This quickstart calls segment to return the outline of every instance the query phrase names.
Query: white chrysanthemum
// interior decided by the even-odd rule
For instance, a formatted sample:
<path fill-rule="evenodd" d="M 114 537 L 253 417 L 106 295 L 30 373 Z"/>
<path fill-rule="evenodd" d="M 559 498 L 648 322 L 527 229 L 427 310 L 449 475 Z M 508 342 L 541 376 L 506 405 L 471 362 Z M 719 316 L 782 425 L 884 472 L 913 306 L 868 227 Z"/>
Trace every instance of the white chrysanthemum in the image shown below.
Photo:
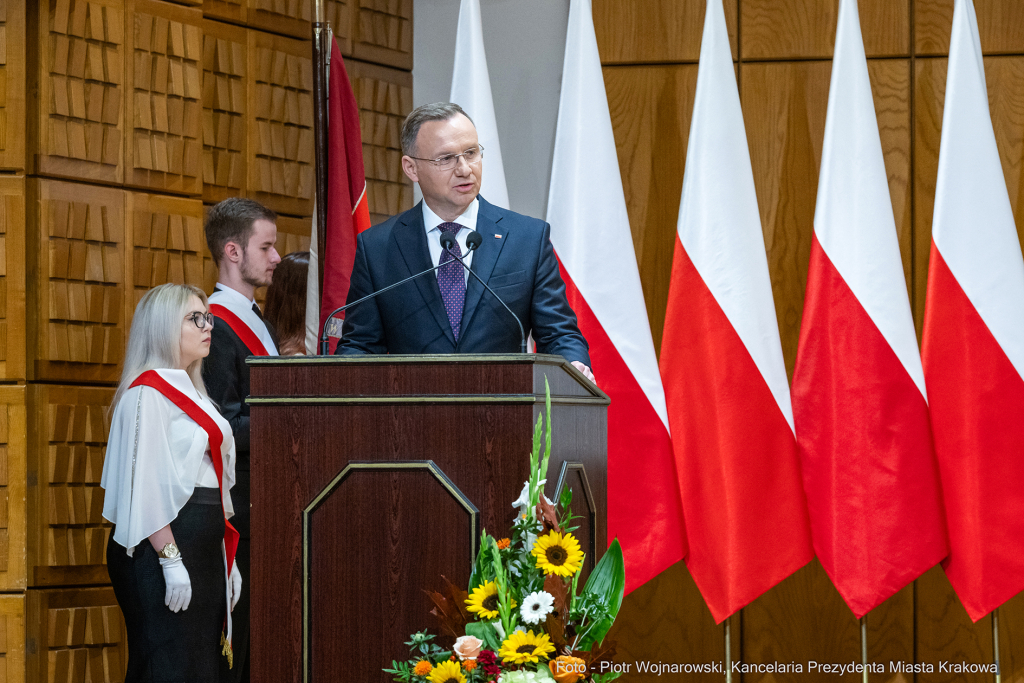
<path fill-rule="evenodd" d="M 524 621 L 529 624 L 539 624 L 547 615 L 553 611 L 553 596 L 545 591 L 539 591 L 530 594 L 525 598 L 521 607 L 521 615 Z"/>

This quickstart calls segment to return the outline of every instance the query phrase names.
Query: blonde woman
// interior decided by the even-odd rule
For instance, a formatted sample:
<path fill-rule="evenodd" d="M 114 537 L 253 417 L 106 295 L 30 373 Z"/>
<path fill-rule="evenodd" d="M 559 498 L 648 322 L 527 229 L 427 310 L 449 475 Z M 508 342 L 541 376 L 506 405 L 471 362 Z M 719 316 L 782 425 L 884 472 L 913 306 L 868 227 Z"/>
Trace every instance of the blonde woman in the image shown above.
<path fill-rule="evenodd" d="M 129 654 L 126 682 L 160 681 L 219 682 L 220 654 L 230 655 L 230 612 L 241 590 L 241 578 L 233 560 L 238 535 L 226 520 L 234 514 L 229 493 L 234 481 L 234 446 L 230 427 L 207 396 L 200 365 L 209 352 L 213 321 L 204 292 L 193 286 L 167 284 L 147 292 L 137 306 L 130 331 L 123 371 L 112 405 L 111 427 L 101 484 L 105 491 L 103 516 L 114 524 L 107 550 L 108 571 L 127 626 Z"/>

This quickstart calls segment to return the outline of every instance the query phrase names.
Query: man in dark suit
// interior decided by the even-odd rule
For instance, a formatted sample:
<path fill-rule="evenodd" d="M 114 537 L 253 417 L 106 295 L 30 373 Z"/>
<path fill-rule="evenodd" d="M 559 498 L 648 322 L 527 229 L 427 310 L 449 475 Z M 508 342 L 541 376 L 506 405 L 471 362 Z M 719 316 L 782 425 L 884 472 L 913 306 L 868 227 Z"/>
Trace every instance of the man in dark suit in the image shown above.
<path fill-rule="evenodd" d="M 403 171 L 420 186 L 424 200 L 416 206 L 359 235 L 348 299 L 349 303 L 428 268 L 442 264 L 435 277 L 429 274 L 348 310 L 337 353 L 510 353 L 520 350 L 520 328 L 501 304 L 440 245 L 440 235 L 447 232 L 457 241 L 451 249 L 504 300 L 532 335 L 539 353 L 561 354 L 593 381 L 587 345 L 567 300 L 546 222 L 499 208 L 479 197 L 483 153 L 474 124 L 457 104 L 441 103 L 421 106 L 408 115 L 402 129 Z M 478 250 L 467 252 L 466 238 L 475 229 L 483 238 Z"/>
<path fill-rule="evenodd" d="M 274 331 L 264 320 L 254 297 L 256 288 L 270 285 L 276 265 L 282 261 L 275 247 L 277 235 L 276 213 L 251 199 L 233 198 L 221 202 L 209 210 L 205 229 L 208 246 L 218 267 L 218 282 L 209 299 L 211 312 L 215 317 L 209 354 L 203 365 L 203 379 L 210 397 L 231 425 L 236 449 L 236 481 L 231 493 L 236 515 L 230 520 L 240 534 L 236 559 L 243 581 L 241 598 L 233 611 L 233 667 L 222 672 L 222 681 L 245 683 L 249 680 L 250 530 L 250 470 L 249 407 L 246 401 L 250 391 L 250 375 L 246 359 L 252 355 L 279 355 Z"/>

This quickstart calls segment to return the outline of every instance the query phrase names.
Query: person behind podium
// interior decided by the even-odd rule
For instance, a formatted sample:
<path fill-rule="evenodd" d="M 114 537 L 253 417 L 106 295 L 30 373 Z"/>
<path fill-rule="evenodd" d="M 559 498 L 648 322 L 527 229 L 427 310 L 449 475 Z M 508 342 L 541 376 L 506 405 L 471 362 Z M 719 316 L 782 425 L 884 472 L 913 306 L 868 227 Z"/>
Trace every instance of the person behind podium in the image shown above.
<path fill-rule="evenodd" d="M 218 267 L 218 282 L 209 300 L 212 314 L 216 317 L 209 357 L 203 365 L 203 376 L 210 395 L 231 425 L 237 451 L 236 483 L 231 492 L 237 512 L 235 524 L 241 536 L 238 549 L 238 562 L 245 585 L 235 613 L 234 667 L 223 672 L 225 682 L 236 683 L 249 681 L 249 613 L 250 503 L 250 450 L 249 407 L 245 400 L 250 393 L 250 375 L 246 359 L 250 356 L 277 356 L 279 346 L 274 330 L 265 322 L 255 299 L 255 289 L 271 284 L 274 272 L 281 259 L 275 247 L 277 238 L 276 213 L 251 199 L 230 198 L 210 208 L 205 228 L 208 247 Z"/>
<path fill-rule="evenodd" d="M 514 311 L 529 335 L 531 331 L 538 352 L 563 356 L 593 381 L 587 344 L 568 303 L 550 237 L 550 226 L 545 222 L 496 207 L 480 196 L 484 151 L 472 121 L 457 103 L 433 103 L 416 108 L 406 117 L 401 135 L 403 171 L 420 188 L 424 200 L 412 208 L 359 235 L 348 297 L 349 303 L 442 262 L 436 273 L 426 275 L 347 310 L 337 354 L 383 354 L 516 353 L 520 348 L 521 328 L 505 308 L 455 259 L 458 255 Z M 467 236 L 475 230 L 483 239 L 476 251 L 467 251 Z M 440 240 L 443 231 L 456 238 L 450 253 L 443 250 Z"/>
<path fill-rule="evenodd" d="M 193 286 L 167 284 L 154 289 L 142 296 L 133 318 L 120 382 L 114 396 L 109 440 L 101 480 L 105 492 L 103 517 L 113 523 L 106 556 L 110 580 L 126 622 L 128 647 L 127 682 L 148 681 L 219 682 L 223 635 L 231 637 L 229 614 L 241 593 L 241 575 L 232 561 L 234 532 L 226 521 L 234 513 L 229 491 L 234 479 L 235 452 L 230 427 L 208 398 L 199 367 L 209 352 L 213 322 L 204 292 Z"/>

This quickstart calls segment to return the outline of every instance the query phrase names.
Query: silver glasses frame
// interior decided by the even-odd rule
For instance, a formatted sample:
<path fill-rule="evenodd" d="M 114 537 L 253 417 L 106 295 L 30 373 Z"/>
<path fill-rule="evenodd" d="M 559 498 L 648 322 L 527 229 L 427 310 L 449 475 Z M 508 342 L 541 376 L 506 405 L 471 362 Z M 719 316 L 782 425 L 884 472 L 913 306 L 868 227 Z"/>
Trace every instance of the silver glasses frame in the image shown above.
<path fill-rule="evenodd" d="M 472 160 L 466 159 L 467 164 L 471 165 L 479 162 L 482 158 L 485 147 L 481 143 L 477 145 L 457 154 L 447 154 L 437 158 L 432 159 L 415 157 L 407 154 L 411 159 L 428 162 L 440 170 L 446 171 L 453 170 L 458 166 L 459 158 L 465 158 L 465 155 L 478 151 L 481 156 Z"/>

